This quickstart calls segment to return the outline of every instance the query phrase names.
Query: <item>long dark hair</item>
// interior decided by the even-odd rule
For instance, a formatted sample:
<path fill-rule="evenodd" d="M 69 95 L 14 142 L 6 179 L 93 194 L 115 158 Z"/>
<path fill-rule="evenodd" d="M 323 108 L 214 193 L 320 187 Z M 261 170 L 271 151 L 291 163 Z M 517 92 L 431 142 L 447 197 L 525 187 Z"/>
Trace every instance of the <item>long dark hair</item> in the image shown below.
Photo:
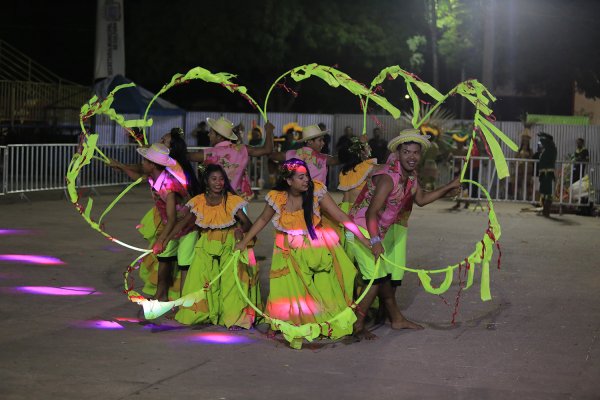
<path fill-rule="evenodd" d="M 208 194 L 209 188 L 208 181 L 210 174 L 216 172 L 220 172 L 224 179 L 224 190 L 223 192 L 224 204 L 226 204 L 228 194 L 236 195 L 237 194 L 231 185 L 227 175 L 223 168 L 217 164 L 210 164 L 203 168 L 200 177 L 200 193 Z"/>
<path fill-rule="evenodd" d="M 338 156 L 339 160 L 342 165 L 341 170 L 343 174 L 347 174 L 348 172 L 352 170 L 359 164 L 363 161 L 361 157 L 360 148 L 358 152 L 352 150 L 350 145 L 344 146 L 339 149 Z"/>
<path fill-rule="evenodd" d="M 183 130 L 180 128 L 173 128 L 170 132 L 171 139 L 170 144 L 170 150 L 169 155 L 179 163 L 185 174 L 188 184 L 187 188 L 188 192 L 192 197 L 202 193 L 199 183 L 194 170 L 191 164 L 187 158 L 187 145 L 183 136 Z"/>
<path fill-rule="evenodd" d="M 342 165 L 342 173 L 345 174 L 352 170 L 359 164 L 364 161 L 362 158 L 362 152 L 368 149 L 368 145 L 366 142 L 362 142 L 358 137 L 352 137 L 349 143 L 339 149 L 338 157 Z"/>
<path fill-rule="evenodd" d="M 307 164 L 303 161 L 297 158 L 292 158 L 280 164 L 278 178 L 274 189 L 280 191 L 289 191 L 290 186 L 286 180 L 290 178 L 295 174 L 299 167 L 305 167 L 307 178 L 309 179 L 308 190 L 301 193 L 304 218 L 310 237 L 314 240 L 317 238 L 315 229 L 312 222 L 312 218 L 314 213 L 313 208 L 314 184 L 311 177 Z"/>

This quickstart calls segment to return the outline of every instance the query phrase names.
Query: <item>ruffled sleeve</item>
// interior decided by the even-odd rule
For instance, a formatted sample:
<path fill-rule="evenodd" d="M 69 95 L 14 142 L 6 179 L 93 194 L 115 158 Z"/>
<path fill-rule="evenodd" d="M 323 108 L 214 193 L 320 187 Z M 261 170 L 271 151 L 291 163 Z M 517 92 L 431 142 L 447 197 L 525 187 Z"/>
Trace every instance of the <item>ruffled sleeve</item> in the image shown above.
<path fill-rule="evenodd" d="M 214 206 L 209 205 L 206 201 L 206 196 L 203 194 L 193 198 L 186 204 L 190 210 L 196 217 L 196 225 L 202 228 L 213 229 L 222 229 L 227 228 L 236 224 L 235 216 L 238 211 L 247 205 L 247 202 L 243 200 L 240 196 L 234 195 L 228 195 L 225 204 L 221 203 Z"/>
<path fill-rule="evenodd" d="M 275 213 L 273 217 L 272 222 L 276 229 L 283 231 L 285 231 L 280 222 L 282 214 L 283 209 L 287 201 L 287 192 L 275 190 L 270 190 L 266 196 L 265 199 L 270 206 L 274 209 Z"/>
<path fill-rule="evenodd" d="M 377 158 L 366 160 L 357 165 L 356 165 L 354 169 L 345 173 L 340 172 L 339 177 L 339 182 L 338 189 L 344 191 L 348 191 L 352 189 L 356 188 L 363 184 L 368 176 L 371 172 L 377 163 Z"/>
<path fill-rule="evenodd" d="M 322 199 L 327 192 L 327 189 L 324 184 L 319 181 L 313 181 L 314 185 L 314 190 L 313 194 L 315 198 L 315 204 L 316 202 L 318 207 L 318 202 Z"/>
<path fill-rule="evenodd" d="M 304 218 L 303 209 L 292 212 L 285 211 L 285 206 L 287 202 L 287 192 L 273 190 L 268 193 L 266 197 L 267 203 L 274 209 L 275 213 L 272 220 L 274 227 L 279 231 L 287 233 L 291 235 L 307 235 L 308 232 Z M 313 225 L 316 226 L 321 222 L 319 201 L 327 191 L 325 187 L 320 182 L 315 182 L 315 186 L 313 208 Z"/>

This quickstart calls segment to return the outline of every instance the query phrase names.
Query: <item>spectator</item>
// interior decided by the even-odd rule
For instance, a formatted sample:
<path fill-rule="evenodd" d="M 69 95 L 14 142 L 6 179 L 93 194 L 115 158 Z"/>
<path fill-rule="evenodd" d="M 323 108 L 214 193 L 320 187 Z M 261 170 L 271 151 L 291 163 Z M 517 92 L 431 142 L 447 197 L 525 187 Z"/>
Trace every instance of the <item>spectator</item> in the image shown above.
<path fill-rule="evenodd" d="M 251 146 L 259 146 L 263 143 L 262 137 L 262 133 L 261 128 L 257 126 L 252 128 L 249 144 Z"/>
<path fill-rule="evenodd" d="M 344 129 L 344 135 L 339 138 L 337 143 L 336 146 L 336 153 L 339 153 L 340 149 L 344 147 L 349 147 L 352 143 L 352 139 L 354 136 L 352 127 L 348 126 L 347 125 Z"/>
<path fill-rule="evenodd" d="M 323 149 L 322 147 L 321 153 L 326 154 L 330 154 L 330 151 L 331 135 L 328 133 L 323 136 L 324 144 Z M 325 124 L 321 122 L 318 125 L 322 132 L 323 131 L 327 131 L 326 126 Z"/>
<path fill-rule="evenodd" d="M 383 164 L 387 160 L 388 152 L 387 146 L 388 142 L 381 137 L 381 130 L 378 126 L 373 129 L 373 136 L 368 142 L 371 149 L 372 156 L 376 158 L 378 164 Z"/>
<path fill-rule="evenodd" d="M 555 179 L 555 166 L 557 154 L 557 150 L 552 136 L 543 132 L 538 133 L 542 149 L 535 154 L 533 158 L 539 158 L 538 170 L 539 174 L 540 194 L 540 198 L 543 208 L 542 215 L 549 218 L 551 209 L 553 197 L 553 183 Z"/>
<path fill-rule="evenodd" d="M 586 173 L 586 165 L 581 163 L 585 163 L 589 162 L 589 153 L 588 149 L 584 145 L 585 143 L 583 138 L 578 138 L 576 141 L 576 149 L 574 155 L 574 162 L 572 178 L 572 182 L 579 181 Z"/>

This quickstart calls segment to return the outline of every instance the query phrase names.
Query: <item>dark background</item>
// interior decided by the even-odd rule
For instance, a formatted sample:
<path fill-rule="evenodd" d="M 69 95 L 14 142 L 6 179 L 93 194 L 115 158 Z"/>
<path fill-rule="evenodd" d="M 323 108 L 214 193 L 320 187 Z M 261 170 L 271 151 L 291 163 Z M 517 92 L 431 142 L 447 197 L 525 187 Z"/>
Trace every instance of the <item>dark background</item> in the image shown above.
<path fill-rule="evenodd" d="M 274 1 L 241 1 L 211 2 L 187 0 L 163 1 L 124 0 L 126 76 L 155 92 L 176 73 L 199 65 L 214 72 L 225 71 L 238 74 L 237 82 L 246 86 L 257 101 L 262 102 L 272 81 L 290 68 L 312 62 L 334 66 L 366 84 L 386 65 L 399 65 L 418 74 L 424 81 L 433 82 L 430 5 L 435 2 L 442 25 L 449 17 L 450 25 L 440 26 L 439 18 L 435 29 L 439 58 L 439 90 L 447 91 L 464 77 L 482 79 L 483 33 L 490 22 L 482 12 L 491 0 L 468 0 Z M 589 96 L 600 96 L 600 29 L 597 20 L 600 15 L 600 2 L 583 0 L 495 0 L 494 85 L 491 89 L 502 94 L 494 108 L 499 119 L 517 120 L 524 112 L 572 115 L 574 82 Z M 1 2 L 0 37 L 63 78 L 87 85 L 93 84 L 96 1 L 72 1 L 10 0 Z M 288 81 L 287 85 L 300 93 L 297 99 L 278 88 L 269 104 L 269 111 L 356 113 L 360 111 L 357 98 L 342 90 L 332 90 L 319 80 L 311 79 L 298 84 Z M 250 111 L 246 101 L 213 85 L 195 83 L 170 90 L 165 97 L 188 110 Z M 403 83 L 386 81 L 384 96 L 402 109 L 408 109 Z M 422 34 L 428 41 L 421 49 L 423 63 L 411 69 L 407 38 Z M 458 114 L 459 106 L 451 101 L 447 107 Z M 450 17 L 444 14 L 444 7 L 451 9 Z"/>

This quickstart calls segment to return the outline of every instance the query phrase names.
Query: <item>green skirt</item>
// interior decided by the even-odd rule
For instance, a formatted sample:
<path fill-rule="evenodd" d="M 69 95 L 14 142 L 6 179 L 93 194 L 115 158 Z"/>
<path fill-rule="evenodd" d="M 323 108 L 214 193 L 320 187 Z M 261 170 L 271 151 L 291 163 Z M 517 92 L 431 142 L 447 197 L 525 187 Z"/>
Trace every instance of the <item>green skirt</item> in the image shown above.
<path fill-rule="evenodd" d="M 141 260 L 139 271 L 140 278 L 144 284 L 142 291 L 146 294 L 152 296 L 156 293 L 158 276 L 158 261 L 154 253 L 150 253 Z M 144 216 L 138 226 L 138 231 L 148 243 L 150 248 L 154 244 L 161 231 L 162 225 L 160 216 L 157 208 L 153 206 Z M 168 297 L 171 301 L 178 299 L 180 295 L 181 273 L 176 267 L 173 274 L 172 284 L 169 288 Z"/>
<path fill-rule="evenodd" d="M 317 241 L 311 241 L 307 236 L 294 236 L 280 232 L 276 233 L 275 243 L 270 274 L 270 291 L 265 310 L 269 316 L 296 325 L 311 323 L 326 323 L 328 329 L 320 334 L 336 339 L 352 333 L 352 325 L 355 319 L 351 321 L 341 318 L 329 324 L 330 319 L 346 309 L 353 301 L 353 293 L 356 270 L 339 243 L 339 239 L 336 234 L 327 233 L 323 229 L 317 228 Z M 271 325 L 272 329 L 277 330 L 277 326 Z"/>
<path fill-rule="evenodd" d="M 206 288 L 206 296 L 200 300 L 187 307 L 180 307 L 175 319 L 181 323 L 188 325 L 202 323 L 209 323 L 227 327 L 236 326 L 248 329 L 252 326 L 255 320 L 255 310 L 248 305 L 240 293 L 235 281 L 234 266 L 229 264 L 235 244 L 233 229 L 203 231 L 196 245 L 194 258 L 187 275 L 183 289 L 183 295 L 196 292 Z M 238 262 L 237 272 L 243 289 L 250 300 L 259 308 L 261 307 L 258 280 L 258 266 Z M 230 266 L 211 286 L 207 288 L 208 283 L 214 280 L 224 268 Z"/>

